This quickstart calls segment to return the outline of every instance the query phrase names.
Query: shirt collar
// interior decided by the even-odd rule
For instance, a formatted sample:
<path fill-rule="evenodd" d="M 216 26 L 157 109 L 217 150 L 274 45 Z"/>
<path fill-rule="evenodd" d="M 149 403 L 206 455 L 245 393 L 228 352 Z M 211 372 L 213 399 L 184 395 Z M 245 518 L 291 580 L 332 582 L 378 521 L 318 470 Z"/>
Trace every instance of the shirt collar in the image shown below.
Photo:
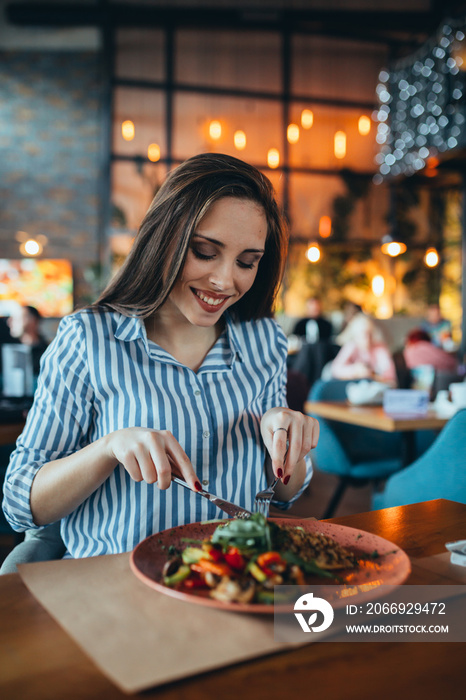
<path fill-rule="evenodd" d="M 233 320 L 230 313 L 227 311 L 224 316 L 226 324 L 226 331 L 229 345 L 232 352 L 237 356 L 240 361 L 242 360 L 242 354 L 241 345 L 238 336 L 236 325 Z"/>
<path fill-rule="evenodd" d="M 126 316 L 120 313 L 115 333 L 115 338 L 125 342 L 129 341 L 142 340 L 148 353 L 149 349 L 147 336 L 145 326 L 142 318 L 135 316 Z M 232 362 L 235 355 L 241 362 L 242 358 L 241 346 L 235 324 L 228 310 L 224 315 L 227 340 L 232 356 Z"/>
<path fill-rule="evenodd" d="M 126 316 L 120 313 L 119 316 L 115 333 L 116 340 L 129 341 L 137 340 L 139 338 L 147 342 L 147 337 L 144 324 L 142 318 L 135 316 Z"/>

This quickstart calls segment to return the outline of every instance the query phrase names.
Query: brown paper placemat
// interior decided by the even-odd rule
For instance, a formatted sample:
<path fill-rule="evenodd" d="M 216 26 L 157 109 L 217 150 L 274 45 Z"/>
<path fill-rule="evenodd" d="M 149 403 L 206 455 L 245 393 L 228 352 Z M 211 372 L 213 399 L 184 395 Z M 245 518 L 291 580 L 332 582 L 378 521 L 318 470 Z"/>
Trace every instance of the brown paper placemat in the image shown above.
<path fill-rule="evenodd" d="M 129 553 L 84 559 L 41 562 L 18 566 L 21 577 L 30 591 L 104 673 L 125 692 L 130 693 L 278 651 L 291 646 L 274 641 L 273 615 L 260 615 L 233 613 L 179 601 L 153 590 L 138 580 L 129 568 Z"/>

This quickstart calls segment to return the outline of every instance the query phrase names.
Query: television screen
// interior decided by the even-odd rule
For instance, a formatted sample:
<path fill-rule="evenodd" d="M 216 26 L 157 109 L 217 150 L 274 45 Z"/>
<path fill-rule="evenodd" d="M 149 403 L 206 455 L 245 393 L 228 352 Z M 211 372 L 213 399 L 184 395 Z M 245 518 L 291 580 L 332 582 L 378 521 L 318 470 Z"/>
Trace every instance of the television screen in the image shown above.
<path fill-rule="evenodd" d="M 17 305 L 30 305 L 36 307 L 44 318 L 60 318 L 73 311 L 73 286 L 72 267 L 70 261 L 62 259 L 43 259 L 25 258 L 16 260 L 0 259 L 0 316 L 9 316 Z"/>

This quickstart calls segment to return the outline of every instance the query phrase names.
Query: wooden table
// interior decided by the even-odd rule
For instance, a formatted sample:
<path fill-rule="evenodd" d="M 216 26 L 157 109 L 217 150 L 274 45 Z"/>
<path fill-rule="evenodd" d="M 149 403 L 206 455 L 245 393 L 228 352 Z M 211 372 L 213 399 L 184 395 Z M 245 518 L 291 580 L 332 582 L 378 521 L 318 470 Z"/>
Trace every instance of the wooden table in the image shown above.
<path fill-rule="evenodd" d="M 465 645 L 457 643 L 328 643 L 314 644 L 184 680 L 143 693 L 141 697 L 162 700 L 203 700 L 207 698 L 281 698 L 291 694 L 312 698 L 323 697 L 327 700 L 388 700 L 398 696 L 401 700 L 436 700 L 441 697 L 450 700 L 464 697 L 464 665 Z M 71 700 L 81 699 L 110 700 L 128 697 L 111 684 L 28 591 L 17 574 L 0 577 L 0 696 L 6 700 Z M 445 552 L 444 543 L 465 536 L 466 505 L 440 499 L 435 501 L 338 518 L 329 521 L 366 530 L 387 538 L 401 547 L 412 557 L 422 557 Z M 408 584 L 455 583 L 419 567 L 414 566 Z"/>
<path fill-rule="evenodd" d="M 305 406 L 306 413 L 327 419 L 387 432 L 403 432 L 403 451 L 402 460 L 405 467 L 415 459 L 415 431 L 420 430 L 441 430 L 449 419 L 437 414 L 435 410 L 431 409 L 423 416 L 398 416 L 388 415 L 381 406 L 356 406 L 342 401 L 306 401 Z"/>

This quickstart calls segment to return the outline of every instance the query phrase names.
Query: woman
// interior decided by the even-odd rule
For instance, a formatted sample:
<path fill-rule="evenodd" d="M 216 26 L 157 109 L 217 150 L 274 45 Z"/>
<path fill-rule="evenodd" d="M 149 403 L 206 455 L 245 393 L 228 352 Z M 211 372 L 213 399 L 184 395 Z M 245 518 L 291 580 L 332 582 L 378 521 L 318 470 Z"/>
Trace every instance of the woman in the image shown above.
<path fill-rule="evenodd" d="M 454 373 L 457 370 L 458 362 L 457 358 L 432 342 L 429 334 L 421 328 L 415 328 L 406 337 L 403 355 L 407 366 L 410 370 L 423 365 L 431 365 L 435 370 Z"/>
<path fill-rule="evenodd" d="M 217 154 L 203 154 L 189 159 L 170 174 L 152 202 L 127 261 L 94 305 L 63 319 L 56 338 L 45 355 L 36 398 L 6 475 L 4 511 L 14 530 L 36 528 L 61 519 L 61 531 L 69 556 L 78 557 L 128 551 L 149 534 L 180 524 L 221 515 L 210 503 L 171 483 L 172 472 L 184 478 L 193 490 L 203 487 L 250 509 L 256 492 L 276 475 L 282 480 L 276 490 L 277 504 L 287 508 L 304 490 L 313 472 L 307 454 L 319 439 L 317 422 L 285 406 L 287 339 L 271 316 L 286 256 L 285 232 L 270 182 L 258 170 L 234 158 Z M 271 455 L 271 467 L 264 471 L 265 452 Z"/>
<path fill-rule="evenodd" d="M 331 370 L 333 378 L 345 380 L 352 379 L 375 379 L 392 383 L 396 383 L 396 372 L 394 363 L 388 347 L 379 328 L 375 324 L 372 319 L 362 313 L 358 313 L 351 320 L 343 332 L 338 336 L 337 341 L 342 346 L 332 363 Z"/>

